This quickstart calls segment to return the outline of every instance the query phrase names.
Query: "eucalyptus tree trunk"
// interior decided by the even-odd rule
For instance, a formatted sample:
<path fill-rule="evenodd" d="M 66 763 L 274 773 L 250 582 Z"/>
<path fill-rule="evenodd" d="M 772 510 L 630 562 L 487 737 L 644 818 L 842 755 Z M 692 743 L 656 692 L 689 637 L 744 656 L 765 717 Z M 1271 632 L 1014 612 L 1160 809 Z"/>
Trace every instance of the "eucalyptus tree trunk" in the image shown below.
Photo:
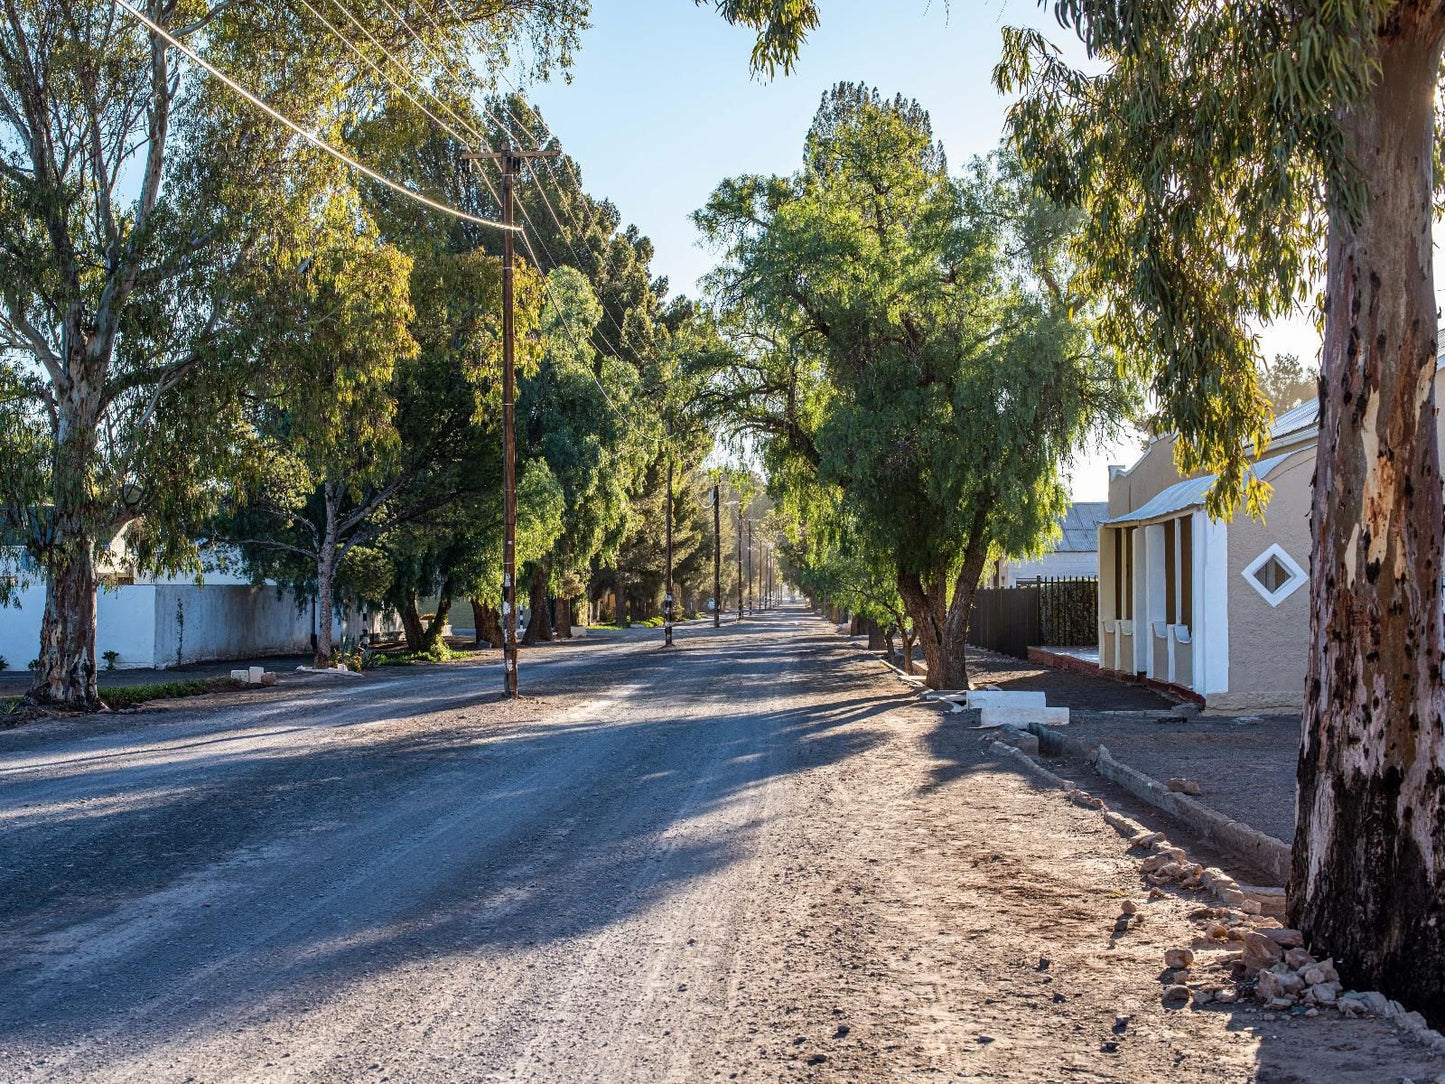
<path fill-rule="evenodd" d="M 95 365 L 79 334 L 71 336 L 77 344 L 68 371 L 71 383 L 67 394 L 58 397 L 56 441 L 51 463 L 52 514 L 43 539 L 41 562 L 46 572 L 46 591 L 36 668 L 27 701 L 94 711 L 101 706 L 97 688 L 96 645 L 96 537 L 92 511 L 96 496 L 92 491 L 96 457 L 95 434 L 101 394 L 88 377 Z"/>
<path fill-rule="evenodd" d="M 1321 427 L 1312 512 L 1311 649 L 1298 774 L 1298 817 L 1290 885 L 1290 916 L 1319 954 L 1335 956 L 1347 982 L 1359 989 L 1377 988 L 1421 1011 L 1438 1027 L 1445 1016 L 1445 751 L 1442 747 L 1442 497 L 1433 387 L 1438 341 L 1431 244 L 1433 106 L 1440 59 L 1439 33 L 1416 27 L 1424 12 L 1403 6 L 1404 15 L 1381 34 L 1380 80 L 1367 99 L 1341 117 L 1350 147 L 1369 185 L 1370 207 L 1357 227 L 1332 216 L 1329 240 Z"/>
<path fill-rule="evenodd" d="M 317 618 L 316 643 L 313 665 L 317 667 L 330 667 L 334 659 L 333 627 L 335 572 L 337 553 L 337 520 L 338 498 L 331 482 L 323 484 L 325 526 L 317 555 Z"/>
<path fill-rule="evenodd" d="M 553 629 L 549 607 L 547 590 L 549 574 L 546 561 L 539 561 L 534 569 L 530 591 L 530 617 L 522 642 L 531 646 L 540 640 L 550 642 L 553 638 Z"/>
<path fill-rule="evenodd" d="M 27 698 L 30 702 L 90 710 L 100 708 L 95 660 L 97 583 L 92 541 L 83 530 L 66 529 L 57 521 L 52 553 L 49 561 L 44 608 L 41 625 L 38 664 Z"/>
<path fill-rule="evenodd" d="M 556 637 L 562 639 L 572 639 L 571 629 L 573 621 L 573 600 L 569 597 L 559 597 L 556 602 L 557 612 L 554 632 Z"/>

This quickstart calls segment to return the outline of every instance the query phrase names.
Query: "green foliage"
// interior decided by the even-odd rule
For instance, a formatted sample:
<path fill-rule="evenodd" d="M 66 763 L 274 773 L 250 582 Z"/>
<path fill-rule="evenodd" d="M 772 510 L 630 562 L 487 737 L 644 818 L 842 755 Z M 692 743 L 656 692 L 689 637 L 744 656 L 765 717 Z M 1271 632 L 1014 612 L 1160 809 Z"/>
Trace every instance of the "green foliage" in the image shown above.
<path fill-rule="evenodd" d="M 149 701 L 192 697 L 247 687 L 245 683 L 236 681 L 228 677 L 209 678 L 144 684 L 104 688 L 102 692 L 102 699 L 109 708 L 116 711 L 134 707 Z"/>
<path fill-rule="evenodd" d="M 104 0 L 16 0 L 0 31 L 0 341 L 0 460 L 0 516 L 22 535 L 30 564 L 25 570 L 89 588 L 94 555 L 126 527 L 128 554 L 139 570 L 178 571 L 198 565 L 192 525 L 214 513 L 226 479 L 256 469 L 244 459 L 254 446 L 245 412 L 249 392 L 269 395 L 258 337 L 276 335 L 270 307 L 248 303 L 277 268 L 276 238 L 303 236 L 338 167 L 297 145 L 293 136 L 219 83 L 178 60 L 172 48 Z M 412 108 L 369 55 L 360 58 L 302 7 L 185 0 L 146 8 L 155 19 L 276 107 L 343 145 L 360 139 L 379 114 Z M 401 64 L 445 98 L 459 99 L 471 91 L 465 73 L 475 54 L 503 67 L 516 61 L 538 78 L 569 64 L 587 13 L 586 0 L 547 0 L 501 6 L 429 3 L 411 14 L 422 34 L 396 38 L 394 11 L 362 7 L 355 39 L 384 36 Z M 93 688 L 72 689 L 66 676 L 95 645 L 83 622 L 63 620 L 48 632 L 39 683 L 61 699 L 92 700 Z M 345 393 L 319 408 L 348 410 Z"/>
<path fill-rule="evenodd" d="M 960 178 L 951 176 L 926 114 L 916 103 L 842 83 L 825 96 L 806 142 L 804 169 L 790 178 L 743 177 L 724 182 L 695 219 L 727 259 L 708 280 L 724 326 L 735 335 L 737 358 L 723 361 L 710 392 L 735 425 L 761 437 L 775 492 L 782 494 L 802 537 L 835 528 L 843 555 L 877 574 L 882 567 L 946 583 L 969 555 L 1030 551 L 1048 537 L 1067 502 L 1062 469 L 1095 426 L 1115 421 L 1130 408 L 1108 356 L 1094 346 L 1063 249 L 1074 220 L 1034 194 L 1006 156 L 974 161 Z"/>
<path fill-rule="evenodd" d="M 772 77 L 780 66 L 785 73 L 791 70 L 807 34 L 818 26 L 818 8 L 814 0 L 711 0 L 716 10 L 731 23 L 756 30 L 757 37 L 751 56 L 753 70 Z M 694 0 L 700 7 L 710 0 Z"/>
<path fill-rule="evenodd" d="M 1008 119 L 1018 153 L 1035 180 L 1055 201 L 1085 212 L 1070 248 L 1086 268 L 1078 286 L 1102 310 L 1096 332 L 1116 347 L 1130 371 L 1150 384 L 1160 407 L 1160 424 L 1181 434 L 1175 452 L 1182 472 L 1215 471 L 1220 477 L 1209 498 L 1210 514 L 1227 517 L 1243 495 L 1251 512 L 1259 513 L 1268 489 L 1250 473 L 1250 459 L 1267 445 L 1271 406 L 1259 386 L 1260 353 L 1252 327 L 1299 311 L 1321 273 L 1327 220 L 1357 221 L 1367 198 L 1361 174 L 1344 150 L 1339 114 L 1367 90 L 1377 70 L 1373 34 L 1389 5 L 1380 0 L 1346 0 L 1311 9 L 1308 16 L 1242 2 L 1141 3 L 1128 6 L 1073 0 L 1055 6 L 1062 26 L 1076 30 L 1101 70 L 1096 74 L 1073 70 L 1037 30 L 1008 30 L 995 81 L 1003 92 L 1021 94 Z"/>

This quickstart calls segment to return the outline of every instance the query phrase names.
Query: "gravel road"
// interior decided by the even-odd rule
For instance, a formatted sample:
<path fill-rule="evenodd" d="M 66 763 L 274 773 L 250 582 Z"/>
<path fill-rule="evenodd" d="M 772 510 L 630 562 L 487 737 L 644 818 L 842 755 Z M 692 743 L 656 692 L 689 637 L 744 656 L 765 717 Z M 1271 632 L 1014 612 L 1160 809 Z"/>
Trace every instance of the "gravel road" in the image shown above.
<path fill-rule="evenodd" d="M 671 653 L 641 631 L 523 654 L 524 701 L 501 703 L 495 662 L 398 671 L 102 720 L 49 722 L 0 735 L 0 1081 L 35 1081 L 638 1081 L 774 1080 L 1375 1081 L 1445 1072 L 1440 1063 L 1374 1021 L 1279 1020 L 1244 1008 L 1171 1012 L 1157 1004 L 1162 950 L 1188 938 L 1190 900 L 1172 897 L 1149 904 L 1145 926 L 1121 935 L 1113 927 L 1122 893 L 1143 897 L 1138 869 L 1097 815 L 1037 789 L 814 617 L 789 609 L 736 628 L 684 627 Z"/>

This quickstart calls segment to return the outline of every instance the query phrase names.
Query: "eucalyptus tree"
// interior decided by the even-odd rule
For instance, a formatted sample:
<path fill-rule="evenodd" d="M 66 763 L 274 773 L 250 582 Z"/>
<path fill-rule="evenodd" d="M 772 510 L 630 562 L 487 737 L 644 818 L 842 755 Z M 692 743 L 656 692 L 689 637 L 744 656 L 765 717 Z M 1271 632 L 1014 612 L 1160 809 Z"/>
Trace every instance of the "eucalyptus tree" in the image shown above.
<path fill-rule="evenodd" d="M 1029 551 L 1051 532 L 1067 501 L 1061 469 L 1097 423 L 1107 423 L 1124 405 L 1112 364 L 1094 345 L 1077 311 L 1062 247 L 1072 221 L 1032 195 L 1006 160 L 976 160 L 961 177 L 951 177 L 922 107 L 851 84 L 840 84 L 825 96 L 806 141 L 803 170 L 791 178 L 742 177 L 724 182 L 695 220 L 726 257 L 708 284 L 717 302 L 748 330 L 742 373 L 722 373 L 722 394 L 734 397 L 734 421 L 770 439 L 772 452 L 838 490 L 866 546 L 892 555 L 897 586 L 925 654 L 931 687 L 966 687 L 965 641 L 973 595 L 991 550 Z"/>
<path fill-rule="evenodd" d="M 1290 896 L 1290 919 L 1354 979 L 1416 1004 L 1437 1022 L 1445 1018 L 1445 789 L 1445 679 L 1442 675 L 1441 551 L 1445 535 L 1433 390 L 1440 320 L 1431 260 L 1433 217 L 1440 207 L 1438 100 L 1445 8 L 1422 0 L 1345 0 L 1339 3 L 1145 2 L 1126 5 L 1070 0 L 1054 5 L 1062 25 L 1078 33 L 1094 61 L 1091 72 L 1076 71 L 1037 31 L 1010 31 L 996 77 L 1001 88 L 1023 92 L 1010 120 L 1021 153 L 1040 184 L 1059 199 L 1089 212 L 1077 248 L 1089 258 L 1091 286 L 1108 308 L 1102 328 L 1152 381 L 1166 422 L 1178 430 L 1180 467 L 1219 472 L 1209 509 L 1227 515 L 1243 492 L 1251 512 L 1260 512 L 1265 491 L 1249 472 L 1250 454 L 1265 447 L 1270 413 L 1256 381 L 1257 342 L 1249 329 L 1307 303 L 1324 271 L 1320 431 L 1312 512 L 1311 636 Z"/>
<path fill-rule="evenodd" d="M 307 180 L 292 177 L 298 142 L 292 134 L 186 63 L 162 39 L 109 0 L 14 0 L 0 19 L 0 366 L 5 397 L 0 406 L 0 506 L 48 583 L 32 700 L 95 708 L 95 555 L 123 530 L 139 567 L 179 569 L 197 558 L 184 525 L 215 500 L 213 478 L 232 458 L 248 355 L 235 288 L 258 249 L 256 234 L 304 212 Z M 465 24 L 490 60 L 503 62 L 520 45 L 540 73 L 568 63 L 587 14 L 584 0 L 423 3 L 420 37 L 399 38 L 385 5 L 359 5 L 358 16 L 376 42 L 354 33 L 354 51 L 301 4 L 237 5 L 227 0 L 137 1 L 146 16 L 288 115 L 343 137 L 348 129 L 398 94 L 377 72 L 388 63 L 375 43 L 385 41 L 404 73 L 457 98 L 472 89 L 454 76 L 469 47 L 456 31 Z"/>
<path fill-rule="evenodd" d="M 639 375 L 629 364 L 595 349 L 593 335 L 603 311 L 585 275 L 575 268 L 561 266 L 549 273 L 539 329 L 544 340 L 537 370 L 521 382 L 519 392 L 519 442 L 523 453 L 546 463 L 564 495 L 563 527 L 551 550 L 536 557 L 531 566 L 531 614 L 525 642 L 552 638 L 548 598 L 558 598 L 557 632 L 570 636 L 572 599 L 584 594 L 593 560 L 609 561 L 614 558 L 630 516 L 631 496 L 647 452 L 635 432 L 643 423 L 636 397 Z"/>
<path fill-rule="evenodd" d="M 405 573 L 432 562 L 463 567 L 472 545 L 450 533 L 468 528 L 468 519 L 455 513 L 488 502 L 500 506 L 499 388 L 501 271 L 497 261 L 479 251 L 451 254 L 426 249 L 415 259 L 386 242 L 353 196 L 300 233 L 297 248 L 276 250 L 277 274 L 257 302 L 268 315 L 260 341 L 268 387 L 248 416 L 263 465 L 243 490 L 216 539 L 238 545 L 254 574 L 289 583 L 328 614 L 337 600 L 335 577 L 354 548 L 376 546 L 396 557 L 391 596 L 415 627 L 415 580 Z M 516 277 L 519 373 L 529 374 L 537 365 L 536 325 L 540 295 L 539 281 L 523 266 Z M 326 664 L 332 655 L 331 620 L 319 621 L 316 661 Z M 479 514 L 474 529 L 481 531 L 489 521 Z M 411 527 L 405 538 L 387 535 Z"/>

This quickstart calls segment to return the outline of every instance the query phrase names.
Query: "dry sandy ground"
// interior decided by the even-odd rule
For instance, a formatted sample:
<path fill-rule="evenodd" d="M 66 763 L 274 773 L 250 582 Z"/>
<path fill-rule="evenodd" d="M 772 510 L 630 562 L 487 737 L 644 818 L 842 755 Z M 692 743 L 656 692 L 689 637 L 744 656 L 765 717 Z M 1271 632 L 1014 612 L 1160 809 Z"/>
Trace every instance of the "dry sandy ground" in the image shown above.
<path fill-rule="evenodd" d="M 687 629 L 670 655 L 641 635 L 526 657 L 525 681 L 538 698 L 506 709 L 494 700 L 495 666 L 386 676 L 332 692 L 132 717 L 91 730 L 60 724 L 0 736 L 0 1081 L 933 1081 L 1423 1081 L 1445 1066 L 1377 1021 L 1278 1019 L 1243 1007 L 1168 1011 L 1157 1002 L 1163 949 L 1189 941 L 1188 899 L 1151 902 L 1142 928 L 1115 933 L 1121 896 L 1144 897 L 1135 862 L 1102 820 L 982 754 L 977 740 L 910 696 L 821 622 L 793 610 L 733 630 Z"/>

